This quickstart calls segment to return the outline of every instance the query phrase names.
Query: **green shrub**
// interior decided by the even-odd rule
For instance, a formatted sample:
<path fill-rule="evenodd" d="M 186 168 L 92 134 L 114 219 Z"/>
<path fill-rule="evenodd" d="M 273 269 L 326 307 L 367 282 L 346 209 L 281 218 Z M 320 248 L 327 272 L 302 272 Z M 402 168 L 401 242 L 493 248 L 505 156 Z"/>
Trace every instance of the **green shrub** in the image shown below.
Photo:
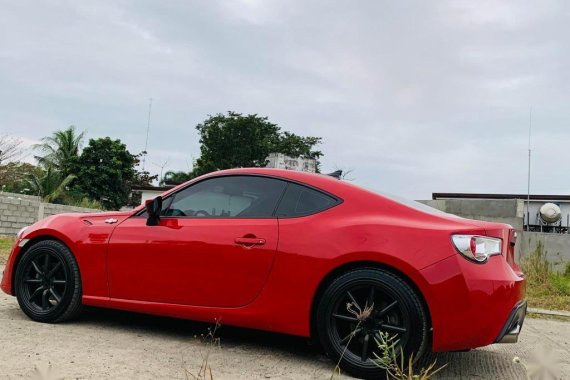
<path fill-rule="evenodd" d="M 547 260 L 547 253 L 544 249 L 543 243 L 539 241 L 536 248 L 527 258 L 523 259 L 521 264 L 523 271 L 526 275 L 529 286 L 539 288 L 548 293 L 555 295 L 570 295 L 570 263 L 566 265 L 565 270 L 563 274 L 554 273 L 552 270 L 552 266 Z"/>
<path fill-rule="evenodd" d="M 570 295 L 570 277 L 566 276 L 567 275 L 555 274 L 551 274 L 550 279 L 550 284 L 549 284 L 552 289 L 562 295 Z"/>
<path fill-rule="evenodd" d="M 570 278 L 570 262 L 568 263 L 567 263 L 565 268 L 564 275 L 565 277 Z"/>
<path fill-rule="evenodd" d="M 539 241 L 534 251 L 527 257 L 522 260 L 521 266 L 527 278 L 529 285 L 548 285 L 552 271 L 552 266 L 546 259 L 547 254 L 541 241 Z"/>
<path fill-rule="evenodd" d="M 88 198 L 85 197 L 80 200 L 72 202 L 70 202 L 72 206 L 80 207 L 85 208 L 89 208 L 103 210 L 103 205 L 99 202 L 95 200 L 92 200 Z"/>

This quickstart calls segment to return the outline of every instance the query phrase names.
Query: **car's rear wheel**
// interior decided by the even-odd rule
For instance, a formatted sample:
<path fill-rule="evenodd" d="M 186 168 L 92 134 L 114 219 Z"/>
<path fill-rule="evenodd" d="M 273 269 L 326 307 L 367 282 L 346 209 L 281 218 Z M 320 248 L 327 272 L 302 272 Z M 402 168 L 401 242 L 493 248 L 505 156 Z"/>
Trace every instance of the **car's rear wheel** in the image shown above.
<path fill-rule="evenodd" d="M 81 309 L 81 281 L 78 266 L 70 250 L 63 243 L 53 240 L 44 240 L 34 244 L 25 251 L 17 266 L 15 277 L 15 290 L 18 303 L 25 314 L 35 321 L 44 322 L 61 322 L 75 317 Z"/>
<path fill-rule="evenodd" d="M 406 359 L 413 354 L 415 362 L 426 349 L 428 338 L 428 326 L 426 313 L 418 296 L 410 286 L 399 277 L 390 272 L 381 269 L 368 268 L 351 271 L 340 276 L 333 281 L 324 292 L 317 307 L 316 319 L 319 338 L 324 349 L 335 362 L 340 362 L 340 368 L 356 376 L 363 378 L 382 378 L 385 372 L 374 363 L 375 355 L 383 356 L 376 342 L 380 334 L 386 334 L 397 343 L 395 352 L 399 354 L 401 349 Z"/>

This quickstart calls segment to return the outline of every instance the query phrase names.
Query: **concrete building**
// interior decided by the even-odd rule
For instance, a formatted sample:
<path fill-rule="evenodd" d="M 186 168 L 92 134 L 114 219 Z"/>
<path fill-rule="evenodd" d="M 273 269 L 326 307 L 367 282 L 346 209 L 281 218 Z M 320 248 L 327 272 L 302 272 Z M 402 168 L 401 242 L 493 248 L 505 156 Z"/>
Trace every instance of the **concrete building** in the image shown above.
<path fill-rule="evenodd" d="M 268 162 L 269 161 L 266 167 L 271 168 L 287 169 L 291 170 L 295 170 L 314 173 L 316 172 L 316 159 L 311 159 L 299 157 L 290 157 L 280 153 L 271 153 L 267 158 Z"/>
<path fill-rule="evenodd" d="M 136 195 L 140 194 L 141 199 L 140 204 L 144 204 L 146 200 L 152 199 L 170 189 L 175 186 L 170 185 L 168 186 L 139 186 L 133 187 L 132 192 L 132 197 L 136 196 Z"/>
<path fill-rule="evenodd" d="M 460 204 L 459 213 L 465 213 L 467 205 L 474 207 L 469 213 L 485 215 L 500 218 L 514 218 L 511 224 L 519 229 L 529 231 L 549 233 L 570 233 L 570 195 L 545 195 L 531 194 L 530 196 L 522 194 L 486 194 L 464 193 L 432 193 L 432 201 L 446 201 L 451 208 Z M 546 205 L 554 205 L 555 213 L 551 215 L 545 215 Z"/>

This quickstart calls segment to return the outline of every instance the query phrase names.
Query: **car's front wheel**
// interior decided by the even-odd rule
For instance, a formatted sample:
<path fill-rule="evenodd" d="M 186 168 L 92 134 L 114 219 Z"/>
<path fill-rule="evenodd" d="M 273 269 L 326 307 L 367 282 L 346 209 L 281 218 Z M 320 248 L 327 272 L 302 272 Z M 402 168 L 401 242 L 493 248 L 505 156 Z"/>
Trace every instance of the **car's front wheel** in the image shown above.
<path fill-rule="evenodd" d="M 56 240 L 43 240 L 32 245 L 24 252 L 16 268 L 15 281 L 15 291 L 18 302 L 25 314 L 35 321 L 44 322 L 61 322 L 72 318 L 78 314 L 81 308 L 81 281 L 78 266 L 73 255 L 67 246 Z"/>
<path fill-rule="evenodd" d="M 413 289 L 399 277 L 392 273 L 381 269 L 366 268 L 351 271 L 340 276 L 333 281 L 324 292 L 317 307 L 317 330 L 321 344 L 330 357 L 336 362 L 340 362 L 340 368 L 356 376 L 363 378 L 382 378 L 384 371 L 374 362 L 377 355 L 382 357 L 383 353 L 377 342 L 381 340 L 379 334 L 397 343 L 395 349 L 397 356 L 401 351 L 407 359 L 412 353 L 415 359 L 419 358 L 426 349 L 428 338 L 428 326 L 426 313 L 419 298 Z"/>

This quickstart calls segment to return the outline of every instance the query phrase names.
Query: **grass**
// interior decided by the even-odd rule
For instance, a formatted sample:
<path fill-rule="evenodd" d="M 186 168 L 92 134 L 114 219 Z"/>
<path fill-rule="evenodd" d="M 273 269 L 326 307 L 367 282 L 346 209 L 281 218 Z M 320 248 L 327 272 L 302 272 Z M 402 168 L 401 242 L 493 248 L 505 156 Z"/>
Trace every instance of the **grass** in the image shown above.
<path fill-rule="evenodd" d="M 1 265 L 5 264 L 12 247 L 15 241 L 15 237 L 7 236 L 0 236 L 0 265 Z"/>
<path fill-rule="evenodd" d="M 436 368 L 437 363 L 434 361 L 429 365 L 418 370 L 414 370 L 413 359 L 413 354 L 409 356 L 407 364 L 405 362 L 401 346 L 398 354 L 396 347 L 400 341 L 388 333 L 379 333 L 374 339 L 381 352 L 381 355 L 374 354 L 375 359 L 372 360 L 375 365 L 385 370 L 387 379 L 392 380 L 430 380 L 436 374 L 445 368 L 447 364 Z"/>
<path fill-rule="evenodd" d="M 522 260 L 521 264 L 523 271 L 527 277 L 527 298 L 529 303 L 529 307 L 556 310 L 561 310 L 570 311 L 570 263 L 568 264 L 564 273 L 556 273 L 552 271 L 552 266 L 547 260 L 547 253 L 540 241 L 535 250 L 526 258 Z"/>

